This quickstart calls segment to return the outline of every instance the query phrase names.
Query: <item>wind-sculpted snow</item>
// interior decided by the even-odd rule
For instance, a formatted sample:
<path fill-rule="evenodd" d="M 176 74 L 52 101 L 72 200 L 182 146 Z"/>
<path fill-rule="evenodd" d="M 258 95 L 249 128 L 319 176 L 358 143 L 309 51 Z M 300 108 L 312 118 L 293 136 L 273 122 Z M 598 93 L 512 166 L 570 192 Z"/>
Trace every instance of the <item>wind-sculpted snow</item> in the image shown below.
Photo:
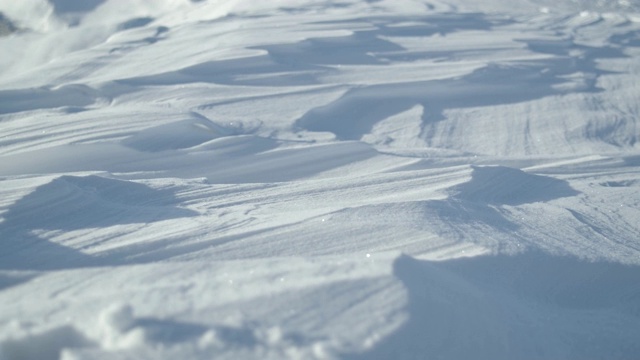
<path fill-rule="evenodd" d="M 640 333 L 638 327 L 632 325 L 632 333 L 621 333 L 605 324 L 610 321 L 631 325 L 631 321 L 637 321 L 638 304 L 637 267 L 627 267 L 616 264 L 582 262 L 572 258 L 554 257 L 534 252 L 513 257 L 478 257 L 439 263 L 420 261 L 407 256 L 398 258 L 394 263 L 394 275 L 406 286 L 409 320 L 391 336 L 383 340 L 367 352 L 343 357 L 349 359 L 386 359 L 400 356 L 406 359 L 422 359 L 427 354 L 435 353 L 444 358 L 513 359 L 564 358 L 629 358 L 640 349 L 636 340 Z M 595 331 L 600 338 L 595 343 L 592 337 Z M 537 343 L 534 339 L 546 338 L 544 343 Z"/>
<path fill-rule="evenodd" d="M 170 191 L 163 190 L 157 191 L 136 183 L 93 176 L 82 177 L 70 176 L 62 176 L 45 185 L 39 187 L 33 192 L 13 204 L 3 216 L 4 220 L 0 232 L 3 239 L 2 269 L 23 269 L 38 270 L 52 268 L 71 268 L 83 266 L 95 266 L 105 263 L 100 259 L 93 260 L 81 252 L 83 247 L 97 245 L 97 243 L 70 245 L 47 240 L 33 234 L 36 231 L 69 232 L 80 229 L 96 229 L 128 224 L 147 224 L 173 218 L 195 216 L 196 212 L 172 207 L 173 197 Z"/>
<path fill-rule="evenodd" d="M 37 89 L 0 91 L 0 114 L 35 110 L 39 109 L 56 108 L 81 107 L 93 104 L 98 96 L 94 90 L 86 86 L 80 85 L 66 85 L 56 89 L 49 89 L 43 88 Z"/>
<path fill-rule="evenodd" d="M 0 37 L 8 35 L 13 33 L 17 31 L 18 30 L 17 28 L 10 19 L 5 16 L 1 11 L 0 13 Z"/>
<path fill-rule="evenodd" d="M 634 359 L 640 351 L 640 200 L 639 5 L 634 1 L 460 0 L 283 0 L 267 2 L 232 0 L 131 0 L 126 7 L 118 0 L 0 0 L 0 359 Z"/>
<path fill-rule="evenodd" d="M 569 184 L 565 181 L 543 176 L 528 174 L 522 171 L 506 167 L 496 166 L 498 167 L 473 167 L 472 178 L 467 182 L 452 188 L 454 193 L 453 198 L 489 205 L 511 205 L 515 206 L 529 203 L 546 202 L 559 198 L 574 196 L 580 194 L 571 188 Z"/>

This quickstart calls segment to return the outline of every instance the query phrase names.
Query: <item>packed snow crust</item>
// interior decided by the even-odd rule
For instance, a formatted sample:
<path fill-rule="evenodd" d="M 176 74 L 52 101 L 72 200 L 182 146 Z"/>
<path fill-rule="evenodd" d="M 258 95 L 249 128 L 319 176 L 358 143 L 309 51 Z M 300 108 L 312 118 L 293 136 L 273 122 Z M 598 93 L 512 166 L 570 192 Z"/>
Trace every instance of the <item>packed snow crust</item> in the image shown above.
<path fill-rule="evenodd" d="M 583 0 L 278 0 L 261 2 L 236 0 L 0 0 L 0 359 L 625 359 L 640 355 L 640 31 L 640 2 Z"/>

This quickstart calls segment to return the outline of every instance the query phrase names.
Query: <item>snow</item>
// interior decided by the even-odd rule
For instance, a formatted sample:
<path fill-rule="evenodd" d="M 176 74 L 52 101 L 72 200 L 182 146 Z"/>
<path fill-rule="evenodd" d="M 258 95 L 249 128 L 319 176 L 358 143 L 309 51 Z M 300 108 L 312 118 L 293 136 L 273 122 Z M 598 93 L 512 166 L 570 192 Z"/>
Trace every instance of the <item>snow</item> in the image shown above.
<path fill-rule="evenodd" d="M 640 353 L 640 89 L 640 3 L 633 1 L 559 0 L 343 0 L 280 0 L 260 3 L 236 0 L 138 0 L 123 2 L 119 0 L 0 0 L 0 213 L 0 359 L 519 359 L 632 359 Z"/>

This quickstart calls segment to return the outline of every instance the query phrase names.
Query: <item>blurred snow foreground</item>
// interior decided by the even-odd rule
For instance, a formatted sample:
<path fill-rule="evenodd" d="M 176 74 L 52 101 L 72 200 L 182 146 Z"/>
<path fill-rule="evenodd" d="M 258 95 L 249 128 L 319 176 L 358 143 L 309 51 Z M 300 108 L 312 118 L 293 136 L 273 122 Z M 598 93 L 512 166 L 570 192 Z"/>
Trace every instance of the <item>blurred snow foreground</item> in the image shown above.
<path fill-rule="evenodd" d="M 22 0 L 0 0 L 0 305 L 0 359 L 634 359 L 640 352 L 640 3 L 636 1 L 556 0 L 285 0 L 258 2 L 234 0 Z"/>

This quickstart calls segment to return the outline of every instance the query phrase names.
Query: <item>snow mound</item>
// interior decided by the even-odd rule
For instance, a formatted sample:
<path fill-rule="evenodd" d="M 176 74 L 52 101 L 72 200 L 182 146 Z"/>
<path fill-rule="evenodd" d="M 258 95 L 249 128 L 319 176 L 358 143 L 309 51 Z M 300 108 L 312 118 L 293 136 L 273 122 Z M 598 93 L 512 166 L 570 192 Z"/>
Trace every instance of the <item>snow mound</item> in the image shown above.
<path fill-rule="evenodd" d="M 546 202 L 558 198 L 574 196 L 579 194 L 565 181 L 556 179 L 551 177 L 529 174 L 521 170 L 500 166 L 472 166 L 471 180 L 452 188 L 451 191 L 454 197 L 458 199 L 490 205 L 519 205 L 537 202 Z"/>
<path fill-rule="evenodd" d="M 0 360 L 34 360 L 39 359 L 50 360 L 119 358 L 131 353 L 144 358 L 171 359 L 181 355 L 187 355 L 192 359 L 207 359 L 214 353 L 227 354 L 221 358 L 246 357 L 272 359 L 284 358 L 314 359 L 333 358 L 321 343 L 305 344 L 294 335 L 286 334 L 278 327 L 260 328 L 238 327 L 221 325 L 212 327 L 192 323 L 135 316 L 132 307 L 126 304 L 113 304 L 100 312 L 96 322 L 98 326 L 85 333 L 72 326 L 65 326 L 43 331 L 27 328 L 19 328 L 13 338 L 0 341 Z"/>
<path fill-rule="evenodd" d="M 1 12 L 0 13 L 0 37 L 8 35 L 18 30 L 16 26 L 12 23 L 12 21 L 8 18 Z"/>
<path fill-rule="evenodd" d="M 124 140 L 122 144 L 140 151 L 154 152 L 168 150 L 173 150 L 189 148 L 223 136 L 229 135 L 230 131 L 207 120 L 201 119 L 185 120 L 162 125 L 146 129 Z"/>
<path fill-rule="evenodd" d="M 400 356 L 404 359 L 421 359 L 426 354 L 447 359 L 470 358 L 484 359 L 585 358 L 606 358 L 625 359 L 634 356 L 640 349 L 635 339 L 640 335 L 640 330 L 635 324 L 640 308 L 637 301 L 640 289 L 635 279 L 639 268 L 606 263 L 595 263 L 580 261 L 573 258 L 552 257 L 537 252 L 511 257 L 497 257 L 485 256 L 432 263 L 404 256 L 394 262 L 394 273 L 407 289 L 409 320 L 393 334 L 363 353 L 345 357 L 351 359 L 384 359 Z M 621 327 L 615 328 L 606 325 L 614 318 Z M 442 345 L 455 340 L 451 347 Z M 582 317 L 588 313 L 588 321 Z"/>
<path fill-rule="evenodd" d="M 64 326 L 51 329 L 43 332 L 29 333 L 20 338 L 2 341 L 0 343 L 0 359 L 7 360 L 49 360 L 70 359 L 65 354 L 67 348 L 81 348 L 93 345 L 83 334 L 71 326 Z"/>
<path fill-rule="evenodd" d="M 0 91 L 0 114 L 11 113 L 36 110 L 40 109 L 59 108 L 82 107 L 93 104 L 100 96 L 96 90 L 84 85 L 65 85 L 54 89 L 44 88 L 13 90 Z"/>
<path fill-rule="evenodd" d="M 173 191 L 169 190 L 157 190 L 135 182 L 111 179 L 98 176 L 62 176 L 44 185 L 17 201 L 3 217 L 4 221 L 0 233 L 6 241 L 4 245 L 13 252 L 21 254 L 19 258 L 7 256 L 10 252 L 2 254 L 1 269 L 25 269 L 70 268 L 79 266 L 98 265 L 103 263 L 98 259 L 92 259 L 70 244 L 52 242 L 40 237 L 35 233 L 66 232 L 77 230 L 133 224 L 148 224 L 169 219 L 192 216 L 195 212 L 175 207 Z"/>

